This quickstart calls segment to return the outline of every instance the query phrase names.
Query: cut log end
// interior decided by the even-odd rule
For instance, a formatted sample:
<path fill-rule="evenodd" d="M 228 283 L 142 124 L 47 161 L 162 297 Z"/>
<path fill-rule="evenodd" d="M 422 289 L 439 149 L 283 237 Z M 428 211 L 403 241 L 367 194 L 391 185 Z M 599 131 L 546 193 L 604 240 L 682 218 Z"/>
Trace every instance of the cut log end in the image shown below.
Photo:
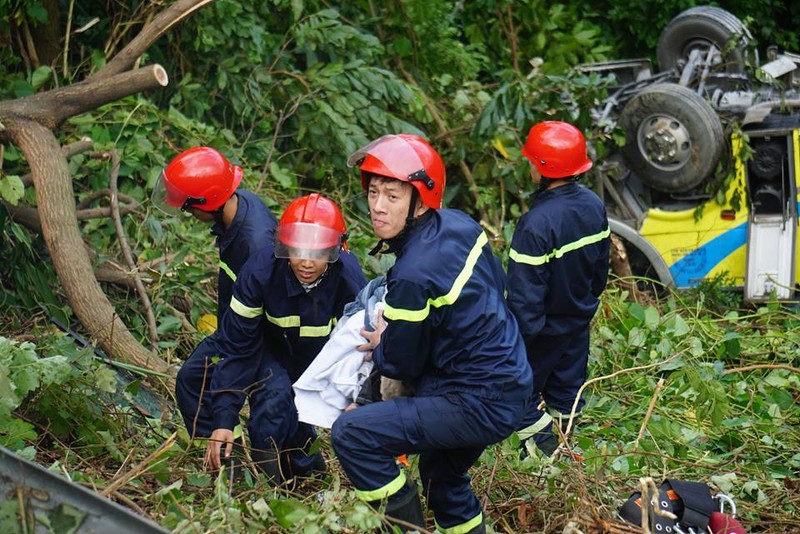
<path fill-rule="evenodd" d="M 158 83 L 163 87 L 167 86 L 169 82 L 169 78 L 167 72 L 163 67 L 159 65 L 155 65 L 153 71 L 155 76 Z"/>

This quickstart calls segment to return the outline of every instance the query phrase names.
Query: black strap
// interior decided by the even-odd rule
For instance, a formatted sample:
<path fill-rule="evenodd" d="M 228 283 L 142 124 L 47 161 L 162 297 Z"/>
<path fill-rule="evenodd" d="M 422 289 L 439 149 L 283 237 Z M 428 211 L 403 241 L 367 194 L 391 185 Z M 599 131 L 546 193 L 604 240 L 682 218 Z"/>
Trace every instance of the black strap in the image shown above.
<path fill-rule="evenodd" d="M 713 500 L 709 486 L 702 483 L 692 482 L 670 479 L 666 479 L 662 485 L 662 489 L 672 489 L 680 499 L 683 509 L 682 513 L 676 513 L 679 519 L 680 525 L 697 529 L 703 532 L 707 530 L 711 514 L 715 509 Z"/>
<path fill-rule="evenodd" d="M 651 519 L 660 532 L 672 532 L 672 526 L 677 524 L 685 530 L 690 528 L 697 532 L 706 532 L 709 524 L 710 517 L 715 508 L 710 488 L 707 484 L 670 479 L 666 479 L 659 488 L 658 501 L 658 508 L 662 511 L 672 512 L 678 518 L 674 521 L 656 514 Z M 641 526 L 641 492 L 634 492 L 622 506 L 619 512 L 619 517 L 624 520 L 637 526 Z"/>
<path fill-rule="evenodd" d="M 619 517 L 624 520 L 637 526 L 641 527 L 641 507 L 642 503 L 641 492 L 635 492 L 631 496 L 622 506 L 619 513 Z M 657 532 L 665 534 L 672 533 L 676 521 L 664 516 L 657 514 L 652 514 L 650 519 Z M 670 512 L 680 517 L 678 511 L 675 509 L 676 501 L 671 500 L 666 490 L 662 487 L 659 491 L 657 505 L 659 510 L 663 512 Z"/>

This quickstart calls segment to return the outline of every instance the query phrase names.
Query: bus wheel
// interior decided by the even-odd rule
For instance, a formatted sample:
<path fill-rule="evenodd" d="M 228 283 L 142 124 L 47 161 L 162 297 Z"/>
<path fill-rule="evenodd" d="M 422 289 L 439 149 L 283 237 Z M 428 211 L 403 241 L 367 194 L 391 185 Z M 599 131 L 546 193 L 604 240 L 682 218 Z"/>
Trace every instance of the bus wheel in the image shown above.
<path fill-rule="evenodd" d="M 746 47 L 751 37 L 747 29 L 736 16 L 721 8 L 710 6 L 698 6 L 684 11 L 674 17 L 662 31 L 657 44 L 657 59 L 660 70 L 664 71 L 674 68 L 682 61 L 687 61 L 692 50 L 698 49 L 704 56 L 712 45 L 721 53 L 718 61 L 727 73 L 740 73 L 744 72 Z"/>
<path fill-rule="evenodd" d="M 644 183 L 657 190 L 669 193 L 684 192 L 697 186 L 714 171 L 724 145 L 723 128 L 720 120 L 713 108 L 701 97 L 689 88 L 674 83 L 662 83 L 645 88 L 630 100 L 622 111 L 619 122 L 626 132 L 626 144 L 623 151 L 628 166 L 641 178 Z"/>

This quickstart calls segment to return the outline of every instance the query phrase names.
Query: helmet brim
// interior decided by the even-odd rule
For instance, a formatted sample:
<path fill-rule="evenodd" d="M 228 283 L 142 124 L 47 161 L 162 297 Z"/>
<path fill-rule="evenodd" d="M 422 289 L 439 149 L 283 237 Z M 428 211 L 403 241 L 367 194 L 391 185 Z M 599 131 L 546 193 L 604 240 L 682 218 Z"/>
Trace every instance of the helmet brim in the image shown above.
<path fill-rule="evenodd" d="M 409 181 L 410 177 L 424 168 L 423 164 L 413 145 L 406 139 L 398 135 L 390 134 L 381 137 L 362 147 L 351 154 L 347 161 L 349 167 L 359 166 L 361 171 L 380 175 L 405 181 Z M 366 160 L 366 156 L 371 156 L 370 160 Z"/>

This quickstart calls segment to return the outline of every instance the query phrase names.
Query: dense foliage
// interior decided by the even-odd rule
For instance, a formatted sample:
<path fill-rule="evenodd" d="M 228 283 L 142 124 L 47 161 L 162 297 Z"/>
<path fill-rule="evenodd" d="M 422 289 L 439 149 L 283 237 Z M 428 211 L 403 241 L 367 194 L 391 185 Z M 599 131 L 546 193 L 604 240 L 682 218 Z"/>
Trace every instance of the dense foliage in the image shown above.
<path fill-rule="evenodd" d="M 619 139 L 614 133 L 596 129 L 587 110 L 603 93 L 603 80 L 569 70 L 579 63 L 641 55 L 652 57 L 661 27 L 692 2 L 587 2 L 407 0 L 402 2 L 270 0 L 251 2 L 218 0 L 191 16 L 150 49 L 143 63 L 162 63 L 172 79 L 165 89 L 126 99 L 71 120 L 58 131 L 63 144 L 90 136 L 95 151 L 115 149 L 121 155 L 120 191 L 141 203 L 123 222 L 138 263 L 150 265 L 145 273 L 157 321 L 160 350 L 177 365 L 202 334 L 191 330 L 215 305 L 213 246 L 206 227 L 192 219 L 168 219 L 155 213 L 147 199 L 162 168 L 178 151 L 197 144 L 216 146 L 245 168 L 245 184 L 279 213 L 292 197 L 319 190 L 340 202 L 352 227 L 350 245 L 372 275 L 387 267 L 364 253 L 372 244 L 360 182 L 345 162 L 350 151 L 375 136 L 398 130 L 423 134 L 444 154 L 448 167 L 447 205 L 464 209 L 481 222 L 502 258 L 517 219 L 524 212 L 532 189 L 518 150 L 529 124 L 547 118 L 567 119 L 586 129 L 598 162 Z M 496 532 L 556 532 L 588 505 L 610 516 L 641 478 L 672 476 L 706 481 L 736 497 L 741 515 L 755 531 L 776 532 L 800 529 L 797 518 L 800 457 L 797 356 L 800 337 L 796 312 L 770 304 L 756 310 L 739 310 L 737 299 L 712 283 L 689 295 L 675 295 L 648 305 L 634 304 L 623 291 L 611 286 L 595 323 L 588 404 L 571 443 L 580 448 L 586 463 L 518 458 L 514 438 L 486 452 L 473 474 Z M 271 492 L 252 476 L 232 491 L 226 480 L 201 471 L 202 445 L 190 442 L 174 414 L 144 410 L 138 379 L 118 384 L 101 356 L 60 335 L 54 325 L 76 326 L 40 237 L 10 220 L 0 208 L 0 443 L 95 488 L 120 483 L 115 499 L 136 507 L 175 531 L 366 531 L 381 519 L 347 492 L 324 435 L 321 443 L 333 472 L 325 480 Z M 159 2 L 117 1 L 0 0 L 0 98 L 11 99 L 80 81 L 120 50 L 163 6 Z M 776 0 L 718 3 L 752 24 L 758 43 L 799 51 L 797 30 L 790 23 L 800 7 Z M 0 199 L 36 205 L 35 192 L 26 179 L 29 167 L 14 146 L 5 145 L 0 164 Z M 108 187 L 110 162 L 87 153 L 69 159 L 78 202 L 96 203 L 92 193 Z M 90 219 L 80 224 L 96 265 L 120 262 L 118 238 L 110 219 Z M 104 288 L 135 333 L 148 337 L 141 307 L 132 289 L 107 283 Z M 28 39 L 42 44 L 32 56 Z M 1 502 L 1 519 L 10 506 Z"/>
<path fill-rule="evenodd" d="M 795 311 L 773 304 L 750 310 L 730 308 L 731 296 L 713 282 L 695 290 L 639 305 L 613 283 L 608 289 L 593 328 L 593 343 L 586 406 L 569 443 L 584 459 L 579 463 L 562 453 L 554 461 L 536 456 L 520 460 L 515 437 L 487 450 L 471 473 L 496 532 L 561 532 L 568 521 L 598 528 L 590 519 L 593 513 L 613 522 L 614 511 L 638 486 L 641 477 L 701 480 L 730 495 L 737 504 L 738 516 L 751 532 L 790 532 L 800 528 L 797 516 L 800 436 L 793 430 L 800 424 L 798 354 L 800 323 Z M 153 404 L 135 380 L 115 383 L 106 361 L 72 344 L 70 338 L 46 336 L 35 344 L 0 338 L 0 409 L 0 443 L 45 464 L 52 463 L 63 473 L 92 487 L 116 486 L 115 498 L 135 505 L 174 532 L 363 532 L 380 524 L 380 517 L 354 497 L 335 460 L 324 431 L 319 442 L 331 471 L 325 478 L 271 490 L 263 479 L 249 475 L 232 485 L 224 473 L 217 477 L 202 470 L 203 443 L 190 441 L 178 420 L 159 418 Z M 16 501 L 0 502 L 0 509 L 15 509 Z"/>

